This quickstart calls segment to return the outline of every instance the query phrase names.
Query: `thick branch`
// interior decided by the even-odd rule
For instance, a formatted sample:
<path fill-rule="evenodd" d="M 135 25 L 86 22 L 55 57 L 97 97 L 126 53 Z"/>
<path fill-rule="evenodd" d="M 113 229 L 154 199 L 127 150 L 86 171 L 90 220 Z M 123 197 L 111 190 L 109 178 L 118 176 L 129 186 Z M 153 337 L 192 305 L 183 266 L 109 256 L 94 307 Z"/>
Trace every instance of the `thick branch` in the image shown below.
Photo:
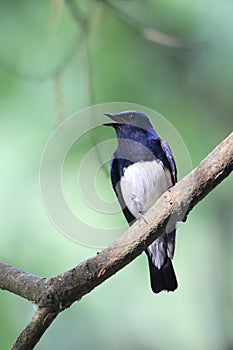
<path fill-rule="evenodd" d="M 226 139 L 212 152 L 194 170 L 168 191 L 163 194 L 159 199 L 148 211 L 144 216 L 144 220 L 139 220 L 111 245 L 96 256 L 91 258 L 72 269 L 48 281 L 48 289 L 41 299 L 39 305 L 44 306 L 54 306 L 56 310 L 59 306 L 62 309 L 70 306 L 74 301 L 79 299 L 130 262 L 137 256 L 143 252 L 145 248 L 164 232 L 165 229 L 171 228 L 178 221 L 185 221 L 188 214 L 195 205 L 203 198 L 225 178 L 229 175 L 233 168 L 233 133 Z M 52 299 L 52 305 L 47 301 Z"/>
<path fill-rule="evenodd" d="M 74 302 L 89 292 L 130 262 L 138 255 L 165 230 L 171 229 L 176 221 L 184 221 L 191 209 L 225 178 L 230 174 L 233 169 L 233 133 L 232 133 L 203 160 L 194 170 L 168 191 L 164 193 L 148 212 L 144 216 L 144 220 L 139 220 L 132 226 L 119 238 L 110 246 L 94 257 L 89 259 L 70 270 L 52 278 L 42 280 L 38 277 L 38 286 L 42 292 L 40 298 L 21 292 L 25 284 L 25 276 L 28 283 L 36 283 L 35 276 L 31 276 L 32 281 L 30 281 L 30 275 L 21 271 L 22 277 L 18 279 L 19 286 L 13 290 L 12 286 L 9 290 L 14 292 L 30 300 L 38 300 L 39 310 L 31 322 L 21 335 L 13 349 L 31 349 L 30 344 L 35 344 L 40 338 L 49 325 L 59 312 L 68 307 Z M 39 312 L 40 316 L 42 311 L 47 315 L 53 315 L 49 324 L 44 321 L 48 318 L 44 317 L 37 317 Z M 1 288 L 7 289 L 8 285 L 2 277 L 1 284 Z M 36 293 L 33 286 L 32 290 Z M 8 272 L 11 273 L 11 267 Z"/>

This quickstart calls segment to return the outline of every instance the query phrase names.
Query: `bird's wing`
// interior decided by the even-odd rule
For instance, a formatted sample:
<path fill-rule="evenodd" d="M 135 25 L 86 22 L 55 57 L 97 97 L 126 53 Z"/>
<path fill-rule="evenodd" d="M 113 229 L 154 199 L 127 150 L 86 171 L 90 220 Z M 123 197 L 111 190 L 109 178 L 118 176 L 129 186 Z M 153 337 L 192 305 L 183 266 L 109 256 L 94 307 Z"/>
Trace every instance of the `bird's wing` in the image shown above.
<path fill-rule="evenodd" d="M 164 166 L 169 172 L 171 176 L 172 185 L 174 185 L 177 181 L 177 171 L 174 158 L 172 154 L 171 150 L 168 144 L 165 140 L 156 138 L 158 139 L 153 139 L 153 151 L 155 155 L 156 156 L 162 161 Z M 164 236 L 159 237 L 158 241 L 162 241 L 165 240 L 166 250 L 166 254 L 171 260 L 174 254 L 175 244 L 176 228 L 175 228 L 170 232 L 169 232 Z M 154 253 L 155 253 L 156 256 L 156 250 Z"/>
<path fill-rule="evenodd" d="M 111 179 L 112 185 L 117 197 L 123 213 L 126 219 L 129 224 L 130 225 L 134 223 L 136 219 L 129 210 L 125 203 L 120 184 L 120 180 L 123 173 L 123 164 L 118 160 L 120 159 L 115 158 L 115 154 L 113 154 L 113 156 L 111 160 Z"/>
<path fill-rule="evenodd" d="M 120 181 L 121 173 L 120 175 L 120 170 L 118 165 L 118 161 L 114 153 L 110 163 L 111 175 L 111 180 L 113 188 L 117 196 L 116 187 L 117 183 Z"/>
<path fill-rule="evenodd" d="M 175 161 L 170 148 L 168 144 L 165 140 L 161 139 L 160 142 L 161 147 L 163 151 L 166 156 L 171 172 L 172 175 L 173 185 L 177 182 L 177 171 Z"/>
<path fill-rule="evenodd" d="M 172 174 L 173 186 L 177 181 L 177 170 L 176 166 L 175 161 L 170 148 L 168 144 L 165 140 L 161 139 L 160 143 L 163 150 L 165 154 L 167 159 L 170 166 L 171 174 Z M 167 253 L 169 258 L 172 259 L 174 254 L 175 247 L 176 229 L 172 230 L 174 231 L 168 233 L 167 236 Z"/>

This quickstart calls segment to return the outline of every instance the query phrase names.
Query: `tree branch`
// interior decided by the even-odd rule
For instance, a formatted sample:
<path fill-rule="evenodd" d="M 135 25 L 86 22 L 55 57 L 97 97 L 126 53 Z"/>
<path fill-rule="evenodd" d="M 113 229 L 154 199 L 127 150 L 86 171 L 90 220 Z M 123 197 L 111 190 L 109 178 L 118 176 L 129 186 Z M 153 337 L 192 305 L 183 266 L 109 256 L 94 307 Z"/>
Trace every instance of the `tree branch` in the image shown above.
<path fill-rule="evenodd" d="M 167 34 L 156 29 L 141 22 L 136 18 L 124 11 L 114 3 L 107 0 L 101 0 L 105 6 L 109 8 L 113 13 L 115 15 L 126 25 L 137 32 L 147 40 L 160 45 L 174 49 L 193 49 L 198 48 L 203 46 L 203 44 L 189 40 L 183 39 L 173 35 Z"/>
<path fill-rule="evenodd" d="M 29 300 L 35 301 L 38 305 L 38 310 L 29 324 L 21 334 L 12 349 L 17 350 L 32 349 L 48 327 L 58 314 L 104 281 L 122 268 L 144 251 L 144 249 L 163 233 L 165 229 L 171 229 L 176 221 L 185 221 L 188 214 L 196 204 L 200 201 L 224 179 L 230 174 L 233 169 L 233 133 L 232 133 L 221 143 L 189 174 L 173 187 L 162 195 L 158 200 L 148 211 L 144 216 L 144 220 L 139 220 L 111 245 L 95 256 L 81 263 L 70 270 L 52 278 L 46 279 L 31 275 L 4 264 L 0 265 L 0 273 L 3 271 L 0 282 L 0 287 L 15 293 Z M 13 286 L 12 283 L 16 275 L 17 286 Z"/>
<path fill-rule="evenodd" d="M 28 350 L 33 349 L 39 340 L 46 330 L 57 316 L 59 312 L 51 312 L 49 308 L 38 308 L 38 310 L 37 311 L 28 325 L 20 335 L 15 343 L 12 347 L 11 350 Z"/>
<path fill-rule="evenodd" d="M 23 271 L 4 263 L 0 262 L 0 288 L 3 290 L 7 290 L 26 299 L 35 303 L 39 303 L 38 302 L 43 291 L 43 281 L 46 279 L 31 274 Z"/>

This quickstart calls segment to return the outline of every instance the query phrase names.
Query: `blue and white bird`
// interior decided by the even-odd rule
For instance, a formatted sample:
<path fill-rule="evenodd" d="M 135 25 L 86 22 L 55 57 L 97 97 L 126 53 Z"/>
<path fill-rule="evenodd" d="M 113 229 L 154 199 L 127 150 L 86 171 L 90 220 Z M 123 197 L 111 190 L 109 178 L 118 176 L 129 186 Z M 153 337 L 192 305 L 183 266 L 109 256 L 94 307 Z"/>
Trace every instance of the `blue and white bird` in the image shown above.
<path fill-rule="evenodd" d="M 135 111 L 124 111 L 124 112 L 113 114 L 104 114 L 114 121 L 103 125 L 112 126 L 115 130 L 118 142 L 118 146 L 111 159 L 111 177 L 112 185 L 126 220 L 131 225 L 145 213 L 165 191 L 175 184 L 177 180 L 177 174 L 175 162 L 169 146 L 166 141 L 160 138 L 154 129 L 148 116 L 143 113 Z M 177 281 L 171 260 L 174 254 L 176 229 L 171 232 L 165 232 L 146 249 L 149 263 L 151 285 L 153 292 L 158 293 L 164 290 L 173 291 L 178 287 Z"/>

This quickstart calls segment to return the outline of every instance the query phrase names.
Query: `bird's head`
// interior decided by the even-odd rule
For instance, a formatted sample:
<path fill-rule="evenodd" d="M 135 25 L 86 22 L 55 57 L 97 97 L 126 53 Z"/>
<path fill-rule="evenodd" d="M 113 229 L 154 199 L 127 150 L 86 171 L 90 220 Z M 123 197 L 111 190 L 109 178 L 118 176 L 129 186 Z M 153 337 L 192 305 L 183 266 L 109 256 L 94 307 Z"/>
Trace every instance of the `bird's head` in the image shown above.
<path fill-rule="evenodd" d="M 141 112 L 135 111 L 125 111 L 123 112 L 114 114 L 106 113 L 104 114 L 107 116 L 112 119 L 115 123 L 107 123 L 103 125 L 114 127 L 117 131 L 118 128 L 120 128 L 128 127 L 128 125 L 142 129 L 147 130 L 145 131 L 153 132 L 154 130 L 150 120 L 148 116 L 145 114 Z"/>

